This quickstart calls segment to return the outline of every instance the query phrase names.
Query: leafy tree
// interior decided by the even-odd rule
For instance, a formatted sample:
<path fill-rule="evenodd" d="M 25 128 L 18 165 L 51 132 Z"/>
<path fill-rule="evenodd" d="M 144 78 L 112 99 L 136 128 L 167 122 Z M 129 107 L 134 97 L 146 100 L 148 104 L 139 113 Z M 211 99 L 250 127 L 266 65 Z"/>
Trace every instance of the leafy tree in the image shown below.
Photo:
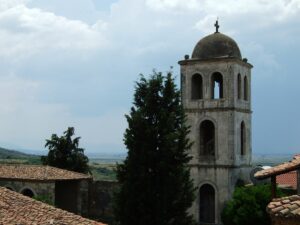
<path fill-rule="evenodd" d="M 124 135 L 124 141 L 129 153 L 123 164 L 117 165 L 117 178 L 120 184 L 120 190 L 116 193 L 115 200 L 115 215 L 118 222 L 122 225 L 190 225 L 194 223 L 193 219 L 187 212 L 194 199 L 194 189 L 189 170 L 188 163 L 190 159 L 187 152 L 191 145 L 187 137 L 189 130 L 185 123 L 186 118 L 181 104 L 180 93 L 176 86 L 172 77 L 172 73 L 168 72 L 166 76 L 154 71 L 148 80 L 142 74 L 138 83 L 136 83 L 133 106 L 129 115 L 126 115 L 128 126 Z"/>
<path fill-rule="evenodd" d="M 63 133 L 64 135 L 59 138 L 56 134 L 52 134 L 51 139 L 47 139 L 45 146 L 49 148 L 48 156 L 42 156 L 41 159 L 43 164 L 52 166 L 73 171 L 78 172 L 85 173 L 89 172 L 88 161 L 88 157 L 84 155 L 84 149 L 79 147 L 79 143 L 80 137 L 72 138 L 74 134 L 74 127 L 70 127 Z"/>
<path fill-rule="evenodd" d="M 264 225 L 271 225 L 270 218 L 266 211 L 266 208 L 271 199 L 271 189 L 270 185 L 259 185 L 255 186 L 237 187 L 234 192 L 233 197 L 226 205 L 222 213 L 222 220 L 224 225 L 251 225 L 255 224 Z M 279 190 L 277 190 L 277 194 L 282 197 L 282 192 Z"/>

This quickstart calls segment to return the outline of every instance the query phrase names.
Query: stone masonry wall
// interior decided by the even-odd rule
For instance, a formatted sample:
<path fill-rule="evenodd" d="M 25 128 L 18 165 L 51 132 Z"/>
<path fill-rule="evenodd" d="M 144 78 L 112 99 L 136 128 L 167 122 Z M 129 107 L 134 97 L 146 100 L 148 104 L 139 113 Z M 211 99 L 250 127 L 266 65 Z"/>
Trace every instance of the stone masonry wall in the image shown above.
<path fill-rule="evenodd" d="M 92 181 L 90 180 L 82 180 L 79 182 L 78 197 L 78 201 L 77 203 L 78 213 L 79 211 L 82 216 L 88 216 L 89 204 L 89 187 L 92 183 Z"/>
<path fill-rule="evenodd" d="M 93 181 L 90 185 L 90 189 L 89 210 L 89 218 L 97 219 L 98 220 L 109 224 L 113 224 L 114 219 L 113 214 L 112 202 L 113 200 L 113 193 L 117 190 L 119 186 L 117 182 L 113 181 Z"/>
<path fill-rule="evenodd" d="M 6 187 L 20 193 L 25 189 L 29 189 L 33 192 L 35 196 L 43 197 L 49 199 L 54 205 L 55 199 L 55 183 L 53 182 L 32 181 L 24 181 L 4 180 L 0 180 L 0 186 L 5 187 Z"/>

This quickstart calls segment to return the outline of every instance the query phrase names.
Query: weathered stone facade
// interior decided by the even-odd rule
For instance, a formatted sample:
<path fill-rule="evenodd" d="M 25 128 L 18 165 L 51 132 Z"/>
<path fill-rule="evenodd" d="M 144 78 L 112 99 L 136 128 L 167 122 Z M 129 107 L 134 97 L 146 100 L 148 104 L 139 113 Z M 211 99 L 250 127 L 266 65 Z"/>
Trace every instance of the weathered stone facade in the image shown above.
<path fill-rule="evenodd" d="M 81 215 L 88 216 L 89 200 L 89 189 L 92 178 L 90 175 L 78 173 L 49 166 L 35 165 L 26 165 L 0 164 L 0 186 L 13 190 L 29 197 L 33 197 L 62 209 Z"/>
<path fill-rule="evenodd" d="M 201 224 L 221 224 L 221 220 L 220 215 L 226 201 L 230 199 L 234 190 L 236 183 L 240 181 L 249 182 L 249 173 L 251 169 L 251 155 L 252 153 L 251 144 L 251 70 L 252 66 L 243 59 L 236 57 L 230 57 L 230 52 L 224 56 L 228 48 L 228 45 L 234 45 L 235 49 L 238 48 L 235 42 L 228 37 L 219 33 L 215 33 L 216 37 L 210 35 L 205 42 L 210 45 L 205 47 L 206 51 L 210 51 L 215 54 L 222 51 L 222 55 L 218 55 L 214 58 L 205 58 L 205 53 L 201 53 L 201 59 L 195 58 L 190 59 L 187 57 L 179 63 L 181 67 L 181 82 L 182 100 L 185 111 L 187 115 L 187 122 L 191 129 L 189 136 L 190 140 L 194 143 L 190 151 L 193 158 L 190 163 L 191 169 L 191 175 L 197 188 L 197 198 L 190 210 L 196 220 Z M 194 53 L 201 52 L 201 40 L 195 48 Z M 224 44 L 226 42 L 226 48 L 219 50 L 213 49 Z M 234 55 L 240 55 L 239 51 Z"/>
<path fill-rule="evenodd" d="M 9 190 L 3 187 L 0 187 L 0 201 L 1 205 L 0 210 L 0 224 L 5 225 L 11 224 L 26 225 L 48 225 L 52 224 L 69 225 L 105 225 L 105 224 L 87 219 L 69 212 L 65 211 L 44 203 L 25 196 L 14 191 Z"/>
<path fill-rule="evenodd" d="M 113 195 L 115 191 L 119 188 L 119 184 L 115 181 L 94 181 L 90 186 L 90 198 L 89 213 L 89 217 L 91 218 L 98 219 L 111 225 L 114 220 L 113 211 Z"/>
<path fill-rule="evenodd" d="M 55 200 L 55 182 L 44 182 L 40 181 L 40 182 L 32 181 L 28 181 L 8 180 L 0 180 L 0 186 L 5 187 L 16 192 L 22 193 L 23 191 L 27 189 L 32 191 L 35 197 L 36 196 L 40 196 L 48 198 L 54 206 Z"/>
<path fill-rule="evenodd" d="M 60 208 L 77 214 L 86 216 L 88 215 L 89 201 L 89 183 L 92 181 L 86 180 L 80 180 L 58 181 L 38 181 L 30 180 L 32 181 L 14 180 L 7 180 L 9 179 L 1 180 L 0 178 L 0 186 L 5 187 L 14 191 L 21 193 L 30 197 L 38 197 L 42 199 L 50 200 L 50 203 Z M 32 193 L 32 196 L 27 194 L 28 192 Z"/>

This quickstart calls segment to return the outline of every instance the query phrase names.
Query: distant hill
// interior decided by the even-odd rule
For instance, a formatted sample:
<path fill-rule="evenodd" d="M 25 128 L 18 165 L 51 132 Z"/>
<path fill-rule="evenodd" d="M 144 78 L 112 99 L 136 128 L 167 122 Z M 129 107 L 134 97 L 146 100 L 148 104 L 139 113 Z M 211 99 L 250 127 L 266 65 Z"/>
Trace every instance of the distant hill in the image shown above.
<path fill-rule="evenodd" d="M 0 159 L 25 159 L 38 157 L 38 156 L 30 154 L 28 154 L 18 151 L 15 150 L 11 150 L 3 148 L 0 147 Z"/>
<path fill-rule="evenodd" d="M 259 165 L 270 166 L 274 166 L 280 164 L 284 162 L 288 162 L 288 161 L 292 160 L 292 159 L 295 154 L 254 154 L 252 158 L 253 165 Z"/>

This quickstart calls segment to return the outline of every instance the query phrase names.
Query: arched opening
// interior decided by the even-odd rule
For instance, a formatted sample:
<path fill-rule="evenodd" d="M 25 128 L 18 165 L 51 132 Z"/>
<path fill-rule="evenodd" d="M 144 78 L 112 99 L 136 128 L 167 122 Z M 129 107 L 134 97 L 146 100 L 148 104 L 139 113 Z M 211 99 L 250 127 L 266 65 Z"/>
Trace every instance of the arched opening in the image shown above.
<path fill-rule="evenodd" d="M 199 203 L 199 222 L 202 223 L 206 223 L 210 224 L 210 223 L 214 224 L 215 222 L 215 192 L 214 188 L 211 185 L 207 184 L 203 184 L 205 185 L 201 186 L 199 196 L 200 194 Z"/>
<path fill-rule="evenodd" d="M 31 198 L 34 197 L 34 193 L 31 189 L 27 188 L 25 188 L 21 191 L 21 195 L 22 194 L 26 196 L 31 197 Z"/>
<path fill-rule="evenodd" d="M 192 93 L 191 98 L 194 100 L 199 99 L 203 99 L 203 85 L 202 76 L 200 74 L 196 74 L 192 76 Z"/>
<path fill-rule="evenodd" d="M 248 98 L 248 80 L 246 76 L 245 75 L 244 82 L 244 100 L 246 100 L 247 102 Z"/>
<path fill-rule="evenodd" d="M 211 78 L 211 98 L 214 99 L 219 99 L 223 98 L 223 78 L 221 74 L 217 72 L 213 74 Z"/>
<path fill-rule="evenodd" d="M 238 100 L 239 99 L 241 99 L 241 86 L 242 88 L 241 83 L 241 76 L 242 75 L 238 74 L 237 87 Z"/>
<path fill-rule="evenodd" d="M 243 122 L 241 123 L 240 132 L 240 146 L 241 144 L 240 149 L 241 155 L 245 155 L 246 139 L 245 123 Z"/>
<path fill-rule="evenodd" d="M 213 156 L 215 155 L 215 128 L 214 123 L 208 120 L 206 120 L 202 122 L 200 126 L 200 155 Z"/>
<path fill-rule="evenodd" d="M 14 191 L 14 189 L 13 188 L 9 186 L 5 186 L 5 188 L 9 190 Z"/>

